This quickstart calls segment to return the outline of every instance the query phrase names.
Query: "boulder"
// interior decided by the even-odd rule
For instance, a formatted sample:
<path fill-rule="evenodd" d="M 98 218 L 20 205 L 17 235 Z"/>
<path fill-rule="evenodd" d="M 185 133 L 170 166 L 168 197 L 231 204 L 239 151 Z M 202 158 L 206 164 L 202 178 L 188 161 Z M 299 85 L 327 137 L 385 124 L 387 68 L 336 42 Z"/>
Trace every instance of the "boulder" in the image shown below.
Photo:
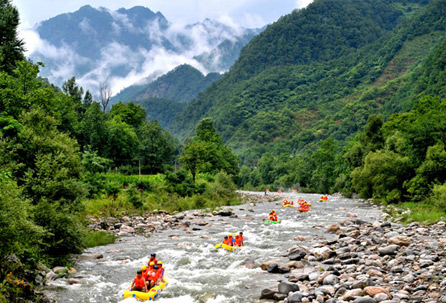
<path fill-rule="evenodd" d="M 297 292 L 293 292 L 289 294 L 288 299 L 288 303 L 298 303 L 302 302 L 302 298 L 304 297 L 303 293 L 302 293 L 298 291 Z"/>
<path fill-rule="evenodd" d="M 226 211 L 221 211 L 217 212 L 217 214 L 215 215 L 221 216 L 225 216 L 229 217 L 229 216 L 233 215 L 232 211 L 228 211 L 230 210 Z"/>
<path fill-rule="evenodd" d="M 334 285 L 338 283 L 339 282 L 339 278 L 336 276 L 332 274 L 331 274 L 327 276 L 323 279 L 323 285 Z"/>
<path fill-rule="evenodd" d="M 288 254 L 288 258 L 293 261 L 298 261 L 302 259 L 306 256 L 307 253 L 306 250 L 299 248 L 294 250 L 289 253 Z"/>
<path fill-rule="evenodd" d="M 76 284 L 82 284 L 82 281 L 78 279 L 70 278 L 72 279 L 68 279 L 67 282 L 67 284 L 71 285 Z"/>
<path fill-rule="evenodd" d="M 389 244 L 393 244 L 401 246 L 409 246 L 412 242 L 412 240 L 410 238 L 406 236 L 400 235 L 401 236 L 397 236 L 389 238 L 388 241 Z"/>
<path fill-rule="evenodd" d="M 384 275 L 381 272 L 381 271 L 374 269 L 370 269 L 365 273 L 368 275 L 372 277 L 374 276 L 378 276 L 380 277 Z"/>
<path fill-rule="evenodd" d="M 305 265 L 300 261 L 291 261 L 287 263 L 286 262 L 285 266 L 291 269 L 296 268 L 304 268 Z"/>
<path fill-rule="evenodd" d="M 331 224 L 333 225 L 329 225 L 327 229 L 328 232 L 335 232 L 339 230 L 340 230 L 340 226 L 336 224 Z"/>
<path fill-rule="evenodd" d="M 349 212 L 345 215 L 348 217 L 358 217 L 358 214 L 354 214 L 354 213 Z"/>
<path fill-rule="evenodd" d="M 385 293 L 390 298 L 392 297 L 389 291 L 390 290 L 385 289 L 381 287 L 371 286 L 364 288 L 364 292 L 368 295 L 372 297 L 373 297 L 379 293 Z"/>
<path fill-rule="evenodd" d="M 348 301 L 352 300 L 361 295 L 362 291 L 362 289 L 353 289 L 345 292 L 343 296 L 342 295 L 341 300 Z"/>
<path fill-rule="evenodd" d="M 311 251 L 316 258 L 319 259 L 325 260 L 330 258 L 331 257 L 336 254 L 336 253 L 329 248 L 327 247 L 323 247 L 319 248 L 316 248 Z"/>
<path fill-rule="evenodd" d="M 270 273 L 279 273 L 281 272 L 278 264 L 277 263 L 273 263 L 275 264 L 272 264 L 267 267 L 267 271 Z"/>
<path fill-rule="evenodd" d="M 268 266 L 272 265 L 273 264 L 277 264 L 277 261 L 269 261 L 262 263 L 260 266 L 262 270 L 267 270 Z"/>
<path fill-rule="evenodd" d="M 64 274 L 68 272 L 68 269 L 65 267 L 55 267 L 51 270 L 55 273 L 59 275 Z"/>
<path fill-rule="evenodd" d="M 103 257 L 103 255 L 101 254 L 85 253 L 80 255 L 76 258 L 81 259 L 102 259 Z"/>
<path fill-rule="evenodd" d="M 352 302 L 357 303 L 376 303 L 376 301 L 372 298 L 370 296 L 367 296 L 363 297 L 358 297 Z"/>
<path fill-rule="evenodd" d="M 279 291 L 274 288 L 265 288 L 267 289 L 263 289 L 261 293 L 260 300 L 265 299 L 272 299 L 275 294 Z"/>
<path fill-rule="evenodd" d="M 373 297 L 376 302 L 379 302 L 384 301 L 389 299 L 388 295 L 385 293 L 379 293 L 377 294 Z"/>
<path fill-rule="evenodd" d="M 387 246 L 378 248 L 378 253 L 379 251 L 380 255 L 394 255 L 396 254 L 399 247 L 398 245 L 391 245 Z"/>
<path fill-rule="evenodd" d="M 279 292 L 283 294 L 288 294 L 291 292 L 299 291 L 299 286 L 295 283 L 290 282 L 286 281 L 281 281 L 278 287 Z"/>

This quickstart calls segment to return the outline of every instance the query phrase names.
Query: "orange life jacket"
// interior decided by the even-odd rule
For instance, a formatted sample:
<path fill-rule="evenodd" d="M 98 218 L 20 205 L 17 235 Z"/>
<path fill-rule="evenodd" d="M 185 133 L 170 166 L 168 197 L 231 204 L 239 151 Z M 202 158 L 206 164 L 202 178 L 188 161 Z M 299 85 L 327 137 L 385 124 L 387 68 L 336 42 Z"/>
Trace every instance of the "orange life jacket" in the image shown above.
<path fill-rule="evenodd" d="M 229 245 L 229 240 L 227 237 L 225 240 L 224 238 L 223 244 L 228 245 Z"/>
<path fill-rule="evenodd" d="M 227 245 L 233 246 L 234 239 L 231 235 L 228 239 L 229 244 Z"/>
<path fill-rule="evenodd" d="M 141 288 L 145 286 L 145 281 L 143 277 L 141 275 L 140 279 L 137 275 L 134 280 L 134 286 L 137 287 L 141 287 Z"/>
<path fill-rule="evenodd" d="M 148 262 L 148 267 L 150 267 L 150 263 L 153 262 L 155 263 L 153 264 L 157 264 L 158 261 L 157 261 L 156 257 L 152 258 L 152 256 Z"/>
<path fill-rule="evenodd" d="M 240 238 L 241 246 L 243 246 L 243 242 L 244 240 L 242 235 L 240 235 Z"/>

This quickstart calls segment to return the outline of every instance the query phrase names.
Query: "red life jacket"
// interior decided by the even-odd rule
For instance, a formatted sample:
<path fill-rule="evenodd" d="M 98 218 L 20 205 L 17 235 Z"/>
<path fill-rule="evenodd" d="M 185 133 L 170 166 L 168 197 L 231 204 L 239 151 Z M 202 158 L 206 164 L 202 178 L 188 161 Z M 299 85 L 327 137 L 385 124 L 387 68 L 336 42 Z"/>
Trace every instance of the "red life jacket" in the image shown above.
<path fill-rule="evenodd" d="M 142 278 L 142 275 L 140 279 L 137 275 L 134 280 L 134 286 L 137 287 L 141 287 L 141 288 L 145 286 L 145 281 L 143 277 Z"/>

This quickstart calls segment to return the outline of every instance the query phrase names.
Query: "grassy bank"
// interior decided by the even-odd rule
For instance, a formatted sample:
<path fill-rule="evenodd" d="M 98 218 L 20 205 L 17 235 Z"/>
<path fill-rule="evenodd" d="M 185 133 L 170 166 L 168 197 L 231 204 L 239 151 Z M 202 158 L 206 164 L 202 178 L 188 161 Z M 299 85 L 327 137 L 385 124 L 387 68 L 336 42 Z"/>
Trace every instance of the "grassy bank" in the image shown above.
<path fill-rule="evenodd" d="M 394 206 L 386 206 L 385 211 L 391 215 L 394 220 L 398 220 L 402 223 L 406 223 L 419 222 L 428 225 L 436 223 L 441 220 L 442 217 L 446 219 L 446 212 L 442 210 L 435 205 L 429 202 L 404 202 L 406 203 L 401 203 Z"/>
<path fill-rule="evenodd" d="M 83 202 L 87 216 L 92 216 L 101 218 L 114 217 L 120 217 L 126 215 L 141 215 L 148 212 L 153 212 L 157 210 L 163 210 L 173 213 L 193 209 L 202 209 L 206 208 L 213 209 L 227 205 L 237 205 L 242 203 L 240 198 L 235 192 L 236 188 L 230 177 L 223 173 L 220 173 L 215 176 L 204 174 L 198 175 L 195 183 L 180 173 L 176 175 L 148 175 L 140 177 L 136 175 L 127 176 L 120 174 L 109 173 L 100 175 L 104 185 L 101 191 Z"/>

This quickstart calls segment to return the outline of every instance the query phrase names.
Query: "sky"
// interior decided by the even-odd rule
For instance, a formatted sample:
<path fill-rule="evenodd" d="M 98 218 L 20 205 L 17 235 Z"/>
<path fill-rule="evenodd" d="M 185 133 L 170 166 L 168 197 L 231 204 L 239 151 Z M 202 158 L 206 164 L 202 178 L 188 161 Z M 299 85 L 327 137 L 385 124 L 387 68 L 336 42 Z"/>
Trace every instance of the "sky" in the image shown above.
<path fill-rule="evenodd" d="M 87 4 L 96 7 L 104 7 L 113 10 L 123 7 L 128 8 L 135 6 L 145 6 L 156 12 L 160 11 L 171 23 L 189 24 L 201 21 L 206 18 L 214 19 L 222 21 L 232 22 L 240 26 L 251 28 L 256 27 L 261 27 L 272 22 L 289 13 L 296 8 L 302 8 L 309 4 L 313 0 L 71 0 L 67 1 L 55 0 L 13 0 L 12 3 L 18 8 L 21 18 L 22 28 L 29 28 L 33 26 L 37 23 L 48 19 L 62 13 L 73 12 L 77 10 L 82 6 Z"/>

